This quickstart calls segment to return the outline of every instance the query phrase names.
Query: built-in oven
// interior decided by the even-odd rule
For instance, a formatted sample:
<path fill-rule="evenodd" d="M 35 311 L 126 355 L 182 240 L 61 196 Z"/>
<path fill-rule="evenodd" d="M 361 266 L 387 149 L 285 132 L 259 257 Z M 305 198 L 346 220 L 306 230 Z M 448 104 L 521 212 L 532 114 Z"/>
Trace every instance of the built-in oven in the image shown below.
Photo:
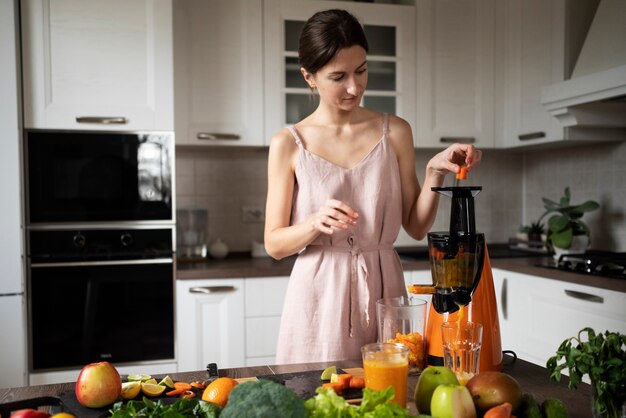
<path fill-rule="evenodd" d="M 174 301 L 175 275 L 175 209 L 173 183 L 174 159 L 174 134 L 170 132 L 127 132 L 26 130 L 24 147 L 26 228 L 29 368 L 31 375 L 61 375 L 65 371 L 76 370 L 91 362 L 106 360 L 116 365 L 175 363 Z"/>
<path fill-rule="evenodd" d="M 27 130 L 25 134 L 27 219 L 28 224 L 44 224 L 64 222 L 118 222 L 123 221 L 172 222 L 174 218 L 172 183 L 173 155 L 174 149 L 173 134 L 169 132 L 123 132 Z"/>
<path fill-rule="evenodd" d="M 35 372 L 64 369 L 75 369 L 92 362 L 107 361 L 117 364 L 169 360 L 174 360 L 174 268 L 173 241 L 174 227 L 159 228 L 121 228 L 101 229 L 33 230 L 29 232 L 30 244 L 28 297 L 30 317 L 30 371 Z"/>

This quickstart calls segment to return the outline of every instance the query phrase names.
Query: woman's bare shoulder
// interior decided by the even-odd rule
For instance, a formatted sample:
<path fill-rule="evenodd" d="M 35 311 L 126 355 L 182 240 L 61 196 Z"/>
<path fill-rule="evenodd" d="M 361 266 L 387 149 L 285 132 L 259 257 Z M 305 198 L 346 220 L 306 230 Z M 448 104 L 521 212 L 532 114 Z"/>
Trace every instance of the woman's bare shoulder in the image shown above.
<path fill-rule="evenodd" d="M 273 136 L 270 143 L 270 161 L 290 161 L 292 167 L 298 150 L 296 140 L 288 128 L 284 128 Z"/>
<path fill-rule="evenodd" d="M 397 148 L 413 147 L 413 137 L 411 125 L 404 119 L 400 117 L 393 115 L 389 115 L 389 125 L 388 138 L 393 145 Z"/>

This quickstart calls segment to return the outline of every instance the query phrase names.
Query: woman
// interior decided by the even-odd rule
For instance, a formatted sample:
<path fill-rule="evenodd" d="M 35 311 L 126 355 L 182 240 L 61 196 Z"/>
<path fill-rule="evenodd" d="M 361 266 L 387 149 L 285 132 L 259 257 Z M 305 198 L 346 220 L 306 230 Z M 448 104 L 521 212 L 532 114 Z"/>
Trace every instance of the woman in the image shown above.
<path fill-rule="evenodd" d="M 277 363 L 328 361 L 360 358 L 360 347 L 377 339 L 375 304 L 378 298 L 406 295 L 400 259 L 392 246 L 402 225 L 414 239 L 422 239 L 434 222 L 439 196 L 429 189 L 434 186 L 441 186 L 447 173 L 459 171 L 462 164 L 470 169 L 480 162 L 481 153 L 469 145 L 455 144 L 433 157 L 427 164 L 423 191 L 416 177 L 412 132 L 408 123 L 398 117 L 385 115 L 359 106 L 368 80 L 366 55 L 368 46 L 362 27 L 356 18 L 344 10 L 328 10 L 314 14 L 306 23 L 300 35 L 299 60 L 304 79 L 319 96 L 319 105 L 313 113 L 298 123 L 277 133 L 271 140 L 268 162 L 268 189 L 266 209 L 265 244 L 267 252 L 277 260 L 300 252 L 290 278 L 280 329 L 277 356 Z"/>

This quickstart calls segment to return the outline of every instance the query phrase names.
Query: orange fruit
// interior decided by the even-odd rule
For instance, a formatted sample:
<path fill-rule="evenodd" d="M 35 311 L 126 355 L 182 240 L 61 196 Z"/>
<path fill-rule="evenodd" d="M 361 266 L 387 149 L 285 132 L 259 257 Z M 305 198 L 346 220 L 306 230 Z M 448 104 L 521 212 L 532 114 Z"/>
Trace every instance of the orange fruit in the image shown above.
<path fill-rule="evenodd" d="M 205 389 L 202 395 L 202 400 L 210 402 L 225 407 L 228 400 L 229 395 L 232 390 L 238 383 L 236 380 L 228 377 L 220 377 L 209 384 Z"/>

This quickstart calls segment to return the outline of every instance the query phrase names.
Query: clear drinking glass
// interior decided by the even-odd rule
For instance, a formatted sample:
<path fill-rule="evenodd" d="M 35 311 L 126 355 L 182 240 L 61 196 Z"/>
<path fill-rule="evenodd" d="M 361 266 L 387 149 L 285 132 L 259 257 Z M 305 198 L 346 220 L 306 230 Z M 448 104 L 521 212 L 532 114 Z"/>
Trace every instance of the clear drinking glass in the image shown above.
<path fill-rule="evenodd" d="M 365 387 L 374 390 L 381 390 L 393 385 L 395 395 L 391 402 L 394 402 L 404 408 L 406 407 L 408 375 L 408 366 L 409 348 L 402 344 L 392 343 L 372 343 L 366 345 L 361 348 L 363 363 Z"/>
<path fill-rule="evenodd" d="M 483 328 L 481 324 L 473 322 L 457 321 L 443 322 L 442 327 L 443 350 L 444 356 L 444 365 L 454 371 L 460 384 L 465 385 L 469 379 L 478 373 L 480 351 L 482 343 L 482 334 Z"/>
<path fill-rule="evenodd" d="M 409 372 L 420 372 L 424 369 L 425 351 L 425 341 L 424 337 L 427 309 L 427 301 L 414 297 L 405 297 L 382 298 L 378 300 L 376 305 L 378 332 L 378 342 L 383 343 L 400 343 L 406 345 L 409 349 Z"/>

